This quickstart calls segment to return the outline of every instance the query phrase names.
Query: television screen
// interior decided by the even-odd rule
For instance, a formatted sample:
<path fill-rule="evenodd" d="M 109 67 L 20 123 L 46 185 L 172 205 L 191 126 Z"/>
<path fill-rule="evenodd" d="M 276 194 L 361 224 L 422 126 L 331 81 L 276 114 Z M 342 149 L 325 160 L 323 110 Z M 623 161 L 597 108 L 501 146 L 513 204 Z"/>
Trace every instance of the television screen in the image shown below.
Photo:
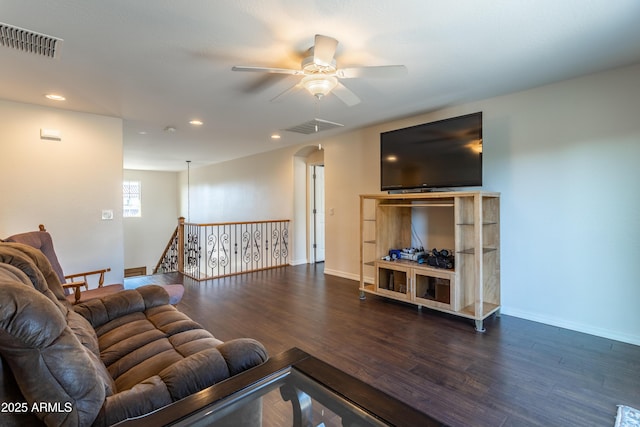
<path fill-rule="evenodd" d="M 446 187 L 482 186 L 482 112 L 475 113 L 401 129 L 381 133 L 381 190 L 385 191 L 448 188 Z"/>

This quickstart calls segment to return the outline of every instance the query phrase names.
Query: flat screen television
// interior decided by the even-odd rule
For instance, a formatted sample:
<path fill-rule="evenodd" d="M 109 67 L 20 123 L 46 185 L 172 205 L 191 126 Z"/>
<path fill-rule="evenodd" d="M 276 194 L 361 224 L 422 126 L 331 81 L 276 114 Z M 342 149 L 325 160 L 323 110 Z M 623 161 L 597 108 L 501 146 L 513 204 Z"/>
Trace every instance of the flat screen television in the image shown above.
<path fill-rule="evenodd" d="M 406 190 L 410 191 L 433 190 L 455 187 L 473 187 L 482 185 L 482 112 L 465 115 L 381 133 L 381 190 L 390 192 Z"/>

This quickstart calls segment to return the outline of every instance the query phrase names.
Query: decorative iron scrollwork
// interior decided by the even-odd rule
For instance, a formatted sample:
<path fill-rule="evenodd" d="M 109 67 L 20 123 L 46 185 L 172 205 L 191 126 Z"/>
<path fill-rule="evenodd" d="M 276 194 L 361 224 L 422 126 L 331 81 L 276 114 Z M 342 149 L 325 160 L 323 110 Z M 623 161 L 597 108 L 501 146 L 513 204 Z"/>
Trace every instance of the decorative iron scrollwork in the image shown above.
<path fill-rule="evenodd" d="M 283 227 L 274 229 L 272 233 L 273 244 L 273 248 L 272 257 L 276 260 L 281 260 L 285 261 L 288 257 L 288 230 L 286 222 Z"/>
<path fill-rule="evenodd" d="M 189 232 L 185 240 L 185 270 L 189 272 L 193 275 L 199 272 L 199 268 L 201 253 L 201 248 L 199 245 L 199 235 L 195 232 Z"/>
<path fill-rule="evenodd" d="M 176 233 L 171 241 L 170 245 L 164 254 L 156 272 L 165 273 L 178 271 L 178 237 Z"/>
<path fill-rule="evenodd" d="M 218 229 L 214 229 L 215 232 L 210 233 L 207 238 L 208 267 L 212 269 L 217 269 L 220 267 L 224 268 L 228 266 L 230 261 L 229 253 L 230 237 L 228 233 L 224 232 L 220 234 Z"/>
<path fill-rule="evenodd" d="M 184 273 L 197 280 L 201 280 L 286 265 L 288 258 L 288 221 L 272 221 L 241 223 L 207 224 L 184 224 Z M 179 270 L 178 236 L 171 242 L 171 247 L 163 256 L 162 271 L 175 271 Z M 202 241 L 206 242 L 204 251 L 205 263 L 201 265 L 202 249 L 200 245 Z"/>

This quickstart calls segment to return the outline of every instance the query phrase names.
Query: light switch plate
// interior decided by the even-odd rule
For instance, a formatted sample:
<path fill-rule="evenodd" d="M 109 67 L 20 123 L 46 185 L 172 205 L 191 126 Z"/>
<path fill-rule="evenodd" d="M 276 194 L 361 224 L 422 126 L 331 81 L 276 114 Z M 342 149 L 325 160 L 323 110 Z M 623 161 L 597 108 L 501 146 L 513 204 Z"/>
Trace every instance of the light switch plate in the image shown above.
<path fill-rule="evenodd" d="M 61 141 L 61 131 L 57 129 L 49 129 L 41 128 L 40 131 L 40 135 L 41 139 L 53 140 L 57 141 Z"/>

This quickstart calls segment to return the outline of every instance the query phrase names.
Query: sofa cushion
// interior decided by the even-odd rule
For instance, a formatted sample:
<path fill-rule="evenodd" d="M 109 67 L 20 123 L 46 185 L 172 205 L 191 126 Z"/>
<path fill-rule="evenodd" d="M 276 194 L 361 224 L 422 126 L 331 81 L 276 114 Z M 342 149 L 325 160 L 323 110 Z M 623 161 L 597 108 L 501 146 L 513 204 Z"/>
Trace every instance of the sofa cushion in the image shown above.
<path fill-rule="evenodd" d="M 106 397 L 114 394 L 117 390 L 113 379 L 100 358 L 100 353 L 97 336 L 94 330 L 86 319 L 72 310 L 67 311 L 67 323 L 69 327 L 79 341 L 85 348 L 88 353 L 89 358 L 105 388 Z"/>
<path fill-rule="evenodd" d="M 153 285 L 147 285 L 131 290 L 126 290 L 97 299 L 82 302 L 74 306 L 74 310 L 80 314 L 88 320 L 94 329 L 98 330 L 108 323 L 115 320 L 121 319 L 131 313 L 140 313 L 149 308 L 167 305 L 169 301 L 169 297 L 167 293 L 161 286 Z M 126 323 L 129 319 L 124 319 L 119 321 Z"/>
<path fill-rule="evenodd" d="M 108 323 L 100 326 L 96 331 L 100 348 L 101 358 L 113 378 L 119 391 L 126 390 L 152 375 L 157 375 L 170 366 L 181 363 L 186 363 L 184 373 L 188 372 L 187 364 L 192 363 L 199 366 L 201 376 L 206 377 L 207 386 L 229 376 L 229 370 L 224 358 L 214 348 L 222 343 L 198 324 L 169 304 L 140 312 L 132 313 L 114 320 L 115 325 Z M 183 360 L 209 350 L 215 350 L 216 355 L 207 354 L 208 361 L 203 355 L 194 357 L 190 363 Z M 171 394 L 175 399 L 179 395 Z M 194 391 L 202 388 L 197 386 Z M 184 382 L 188 382 L 185 377 Z"/>
<path fill-rule="evenodd" d="M 82 345 L 89 349 L 92 353 L 99 357 L 100 353 L 98 343 L 97 336 L 94 330 L 86 319 L 72 310 L 67 311 L 67 323 L 69 327 L 74 333 Z"/>

